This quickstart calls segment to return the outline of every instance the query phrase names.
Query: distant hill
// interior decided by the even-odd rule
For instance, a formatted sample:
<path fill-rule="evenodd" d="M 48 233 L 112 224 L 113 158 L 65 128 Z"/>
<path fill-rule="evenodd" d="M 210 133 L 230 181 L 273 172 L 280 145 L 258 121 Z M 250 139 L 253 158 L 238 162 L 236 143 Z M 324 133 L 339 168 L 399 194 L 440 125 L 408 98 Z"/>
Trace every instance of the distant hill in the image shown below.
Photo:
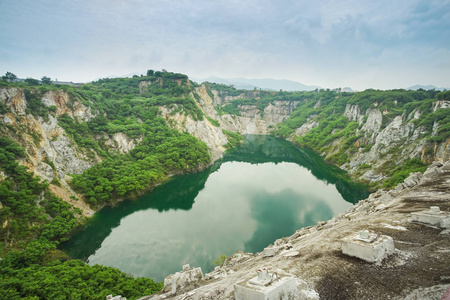
<path fill-rule="evenodd" d="M 416 90 L 420 89 L 427 90 L 438 90 L 442 91 L 445 90 L 449 90 L 449 88 L 439 87 L 437 87 L 433 85 L 415 85 L 408 88 L 406 89 L 409 90 Z"/>
<path fill-rule="evenodd" d="M 342 91 L 345 92 L 353 92 L 355 91 L 351 88 L 349 87 L 346 87 L 342 88 Z"/>
<path fill-rule="evenodd" d="M 205 81 L 229 85 L 234 85 L 235 88 L 239 89 L 243 89 L 252 90 L 256 88 L 258 89 L 280 91 L 278 90 L 289 91 L 309 91 L 322 88 L 318 86 L 311 86 L 305 85 L 299 82 L 289 80 L 281 79 L 258 79 L 236 78 L 228 78 L 226 79 L 218 77 L 209 77 L 204 79 L 196 78 L 190 78 L 193 80 L 200 83 Z"/>

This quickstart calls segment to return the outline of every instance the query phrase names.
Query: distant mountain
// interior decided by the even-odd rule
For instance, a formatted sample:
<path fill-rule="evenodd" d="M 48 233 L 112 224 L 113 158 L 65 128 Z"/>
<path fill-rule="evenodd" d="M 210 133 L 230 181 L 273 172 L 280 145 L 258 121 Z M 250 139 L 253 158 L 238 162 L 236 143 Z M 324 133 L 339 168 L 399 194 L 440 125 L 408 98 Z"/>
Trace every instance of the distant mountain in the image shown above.
<path fill-rule="evenodd" d="M 348 87 L 344 87 L 343 89 L 342 87 L 342 92 L 349 92 L 353 93 L 354 91 L 352 88 Z"/>
<path fill-rule="evenodd" d="M 406 89 L 409 90 L 416 90 L 420 89 L 427 90 L 433 90 L 431 89 L 443 91 L 444 90 L 449 90 L 449 88 L 445 88 L 441 87 L 440 88 L 433 85 L 415 85 L 408 88 Z"/>
<path fill-rule="evenodd" d="M 200 83 L 205 81 L 210 82 L 231 85 L 238 89 L 243 89 L 252 90 L 256 88 L 258 89 L 280 91 L 278 90 L 289 91 L 309 91 L 322 88 L 318 86 L 310 86 L 294 81 L 282 79 L 258 79 L 236 78 L 228 78 L 226 79 L 218 77 L 209 77 L 204 79 L 196 78 L 190 78 L 193 80 Z"/>

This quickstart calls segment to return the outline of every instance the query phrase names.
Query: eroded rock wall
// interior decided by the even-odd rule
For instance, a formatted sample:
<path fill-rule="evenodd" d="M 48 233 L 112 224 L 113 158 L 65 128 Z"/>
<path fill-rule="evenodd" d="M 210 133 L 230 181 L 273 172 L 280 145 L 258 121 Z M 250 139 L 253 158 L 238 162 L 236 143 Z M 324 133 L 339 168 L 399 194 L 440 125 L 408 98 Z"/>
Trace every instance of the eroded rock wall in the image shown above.
<path fill-rule="evenodd" d="M 349 161 L 339 166 L 362 179 L 371 182 L 376 182 L 387 178 L 384 174 L 386 164 L 401 165 L 408 160 L 419 156 L 423 162 L 428 163 L 435 160 L 444 162 L 449 159 L 449 149 L 450 139 L 440 143 L 434 143 L 429 150 L 430 144 L 427 140 L 428 133 L 423 126 L 417 127 L 413 121 L 418 119 L 423 113 L 419 110 L 412 111 L 407 117 L 404 113 L 396 116 L 390 120 L 386 119 L 387 110 L 383 112 L 376 108 L 378 103 L 374 103 L 374 107 L 369 108 L 365 111 L 361 110 L 360 106 L 347 104 L 343 115 L 350 121 L 358 122 L 360 127 L 355 134 L 361 136 L 347 153 Z M 294 141 L 296 137 L 305 135 L 312 129 L 320 125 L 314 114 L 308 118 L 307 122 L 300 126 L 288 140 Z M 333 140 L 328 146 L 328 150 L 320 153 L 327 158 L 339 152 L 345 141 L 344 137 Z M 448 108 L 448 101 L 435 101 L 432 106 L 431 113 L 440 108 Z M 436 122 L 433 127 L 432 136 L 436 134 L 439 127 Z M 363 165 L 371 167 L 361 172 L 358 168 Z"/>
<path fill-rule="evenodd" d="M 198 121 L 194 120 L 192 116 L 179 112 L 173 114 L 173 111 L 178 108 L 176 106 L 172 108 L 160 107 L 160 112 L 163 118 L 165 118 L 169 126 L 181 132 L 187 132 L 202 141 L 205 142 L 209 150 L 211 158 L 211 163 L 221 158 L 225 150 L 224 145 L 228 143 L 228 140 L 222 131 L 222 129 L 213 125 L 209 120 L 205 119 Z"/>
<path fill-rule="evenodd" d="M 249 91 L 246 93 L 242 93 L 236 96 L 232 96 L 224 95 L 215 90 L 211 90 L 212 98 L 204 84 L 199 87 L 196 87 L 194 92 L 198 95 L 197 101 L 204 112 L 210 117 L 218 121 L 221 127 L 227 130 L 244 134 L 269 134 L 270 127 L 280 123 L 287 119 L 297 106 L 299 102 L 287 101 L 275 101 L 267 106 L 264 111 L 260 111 L 255 105 L 239 105 L 239 115 L 223 114 L 219 114 L 215 107 L 222 105 L 234 100 L 248 98 L 252 98 L 259 99 L 259 91 Z"/>
<path fill-rule="evenodd" d="M 78 147 L 75 142 L 68 137 L 63 128 L 59 126 L 56 117 L 66 113 L 72 118 L 76 118 L 80 121 L 86 121 L 91 119 L 95 116 L 89 107 L 85 106 L 78 100 L 70 99 L 69 95 L 62 91 L 53 91 L 45 93 L 42 97 L 42 101 L 46 106 L 56 106 L 56 113 L 49 113 L 48 118 L 37 117 L 26 112 L 27 102 L 24 91 L 18 88 L 0 88 L 0 101 L 12 111 L 1 116 L 0 121 L 7 125 L 12 125 L 10 129 L 6 129 L 7 136 L 19 143 L 25 149 L 27 156 L 21 163 L 29 167 L 32 172 L 51 183 L 51 189 L 66 201 L 81 209 L 85 215 L 93 213 L 84 203 L 74 201 L 70 196 L 81 198 L 69 187 L 70 174 L 80 174 L 85 170 L 97 163 L 100 159 L 89 157 L 85 150 Z"/>

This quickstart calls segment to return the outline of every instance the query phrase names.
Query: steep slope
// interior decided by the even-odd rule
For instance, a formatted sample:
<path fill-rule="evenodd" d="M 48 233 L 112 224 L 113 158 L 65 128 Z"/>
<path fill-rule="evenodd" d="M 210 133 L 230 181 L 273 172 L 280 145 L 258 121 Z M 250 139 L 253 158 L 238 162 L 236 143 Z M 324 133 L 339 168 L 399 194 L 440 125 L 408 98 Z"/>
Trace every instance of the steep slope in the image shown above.
<path fill-rule="evenodd" d="M 203 113 L 191 98 L 192 94 L 189 81 L 186 76 L 166 73 L 158 76 L 124 80 L 106 80 L 97 84 L 85 85 L 81 88 L 52 86 L 30 87 L 25 86 L 0 88 L 0 102 L 2 111 L 0 115 L 2 136 L 7 136 L 17 142 L 26 149 L 27 157 L 21 161 L 35 174 L 48 181 L 53 192 L 67 202 L 81 209 L 84 215 L 90 215 L 94 212 L 84 202 L 99 204 L 110 198 L 133 197 L 157 183 L 166 180 L 170 174 L 202 169 L 221 157 L 228 140 L 222 130 L 203 117 Z M 150 163 L 159 171 L 148 175 L 155 179 L 149 182 L 140 180 L 132 183 L 118 183 L 117 188 L 126 184 L 130 186 L 117 192 L 114 184 L 103 183 L 103 192 L 89 192 L 90 187 L 80 182 L 88 180 L 84 172 L 94 166 L 115 164 L 116 157 L 133 157 L 138 161 L 150 155 L 152 152 L 157 160 Z M 131 99 L 120 95 L 114 96 L 111 89 L 113 84 L 116 88 L 126 83 L 124 92 L 133 95 Z M 182 139 L 191 144 L 191 150 L 180 153 L 178 145 Z M 189 138 L 191 134 L 206 144 L 207 155 L 201 146 Z M 111 185 L 114 190 L 106 193 L 104 189 L 110 189 Z M 192 151 L 203 151 L 194 155 Z M 134 90 L 130 85 L 139 86 Z M 104 177 L 110 182 L 112 177 Z M 167 140 L 160 140 L 164 135 Z"/>
<path fill-rule="evenodd" d="M 152 293 L 161 288 L 161 284 L 145 278 L 134 279 L 113 268 L 89 266 L 79 261 L 70 261 L 66 254 L 56 249 L 84 219 L 102 206 L 112 204 L 121 199 L 135 197 L 165 180 L 174 173 L 185 173 L 203 169 L 219 157 L 228 141 L 224 134 L 209 123 L 189 96 L 191 89 L 176 73 L 160 73 L 140 79 L 129 79 L 105 80 L 79 87 L 48 85 L 32 86 L 22 83 L 0 83 L 0 252 L 0 287 L 4 297 L 11 299 L 32 297 L 45 298 L 96 298 L 92 291 L 102 285 L 102 298 L 109 294 L 126 292 L 132 299 L 144 293 Z M 186 132 L 189 127 L 179 127 L 180 131 L 169 127 L 162 115 L 170 122 L 174 106 L 178 117 L 184 118 L 182 126 L 192 121 L 197 127 L 195 134 L 209 142 L 210 147 Z M 147 87 L 139 91 L 140 82 L 147 82 Z M 46 282 L 45 287 L 41 284 L 44 277 Z M 82 282 L 81 277 L 90 279 Z"/>
<path fill-rule="evenodd" d="M 213 89 L 203 84 L 195 88 L 196 98 L 202 109 L 210 118 L 218 121 L 221 127 L 227 130 L 237 132 L 241 134 L 269 134 L 269 129 L 287 119 L 292 113 L 298 104 L 298 102 L 290 101 L 274 101 L 270 103 L 262 109 L 248 101 L 238 105 L 239 100 L 250 99 L 260 100 L 262 95 L 263 96 L 269 92 L 257 91 L 235 91 L 230 95 L 229 90 L 222 91 Z M 227 113 L 226 108 L 234 107 L 233 113 Z M 238 106 L 233 106 L 235 104 Z"/>
<path fill-rule="evenodd" d="M 51 183 L 50 187 L 55 194 L 62 197 L 72 205 L 81 209 L 85 215 L 94 213 L 87 206 L 79 202 L 71 201 L 70 196 L 79 197 L 70 187 L 66 180 L 68 174 L 80 174 L 91 167 L 100 160 L 98 156 L 90 157 L 85 149 L 81 148 L 69 138 L 62 127 L 58 123 L 57 117 L 66 114 L 81 121 L 88 121 L 95 117 L 90 108 L 81 103 L 80 99 L 75 99 L 62 91 L 49 91 L 42 94 L 31 89 L 13 88 L 0 88 L 0 102 L 3 106 L 4 112 L 1 116 L 2 126 L 2 135 L 11 138 L 24 147 L 27 157 L 21 160 L 21 164 L 27 166 L 34 174 Z"/>

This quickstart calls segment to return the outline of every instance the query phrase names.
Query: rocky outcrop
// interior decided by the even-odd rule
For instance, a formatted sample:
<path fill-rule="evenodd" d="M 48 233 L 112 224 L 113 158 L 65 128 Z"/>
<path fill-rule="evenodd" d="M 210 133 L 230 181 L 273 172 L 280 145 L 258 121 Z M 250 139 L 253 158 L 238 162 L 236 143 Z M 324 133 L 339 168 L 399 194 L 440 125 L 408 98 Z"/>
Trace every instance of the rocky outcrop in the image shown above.
<path fill-rule="evenodd" d="M 432 109 L 433 113 L 434 112 L 438 109 L 443 108 L 450 108 L 450 101 L 446 100 L 440 100 L 433 102 Z"/>
<path fill-rule="evenodd" d="M 121 132 L 118 132 L 113 135 L 111 140 L 106 134 L 103 138 L 105 139 L 105 145 L 121 154 L 128 153 L 133 149 L 142 141 L 143 137 L 140 137 L 136 139 L 133 139 Z"/>
<path fill-rule="evenodd" d="M 373 110 L 369 112 L 369 117 L 362 128 L 366 130 L 367 144 L 373 144 L 369 152 L 365 152 L 362 148 L 350 158 L 350 162 L 342 166 L 352 173 L 356 171 L 358 167 L 363 164 L 373 164 L 373 168 L 361 176 L 368 181 L 378 181 L 384 178 L 381 172 L 377 172 L 377 168 L 382 166 L 387 161 L 391 161 L 396 164 L 400 164 L 404 161 L 421 155 L 422 150 L 426 143 L 425 138 L 420 138 L 422 133 L 422 128 L 415 128 L 414 124 L 402 122 L 402 116 L 398 116 L 381 131 L 375 130 L 381 126 L 380 121 L 381 113 L 377 110 Z M 391 149 L 396 149 L 395 147 L 399 148 L 395 152 Z"/>
<path fill-rule="evenodd" d="M 359 171 L 358 178 L 371 182 L 375 182 L 385 179 L 384 170 L 386 163 L 393 163 L 400 166 L 404 161 L 417 157 L 421 157 L 422 161 L 427 162 L 431 160 L 439 160 L 446 161 L 449 157 L 448 141 L 443 143 L 435 144 L 434 149 L 429 150 L 430 145 L 426 138 L 428 132 L 422 127 L 417 127 L 414 121 L 421 117 L 422 112 L 418 109 L 411 112 L 407 115 L 398 115 L 388 122 L 386 120 L 388 111 L 381 112 L 377 107 L 377 103 L 373 103 L 373 106 L 362 113 L 359 105 L 355 105 L 347 104 L 343 115 L 350 121 L 355 121 L 362 125 L 355 133 L 356 136 L 362 136 L 353 145 L 357 150 L 352 149 L 347 152 L 349 162 L 339 166 L 353 174 Z M 344 143 L 345 138 L 337 138 L 327 145 L 329 149 L 321 154 L 327 157 L 330 157 L 339 152 Z M 310 118 L 306 123 L 299 127 L 290 139 L 294 140 L 296 136 L 300 136 L 304 135 L 317 125 L 313 122 L 314 118 Z M 441 108 L 446 108 L 449 101 L 434 101 L 432 111 Z M 363 164 L 371 166 L 362 173 L 361 173 L 358 168 Z M 431 135 L 435 135 L 439 127 L 435 122 Z"/>
<path fill-rule="evenodd" d="M 449 160 L 450 160 L 450 138 L 444 142 L 439 144 L 435 144 L 435 146 L 433 150 L 434 152 L 433 158 L 437 161 L 445 162 Z"/>
<path fill-rule="evenodd" d="M 262 117 L 256 113 L 258 113 L 257 108 L 253 108 L 256 118 L 238 116 L 234 115 L 226 114 L 219 117 L 218 120 L 221 127 L 227 130 L 237 132 L 241 134 L 267 134 L 268 130 L 268 126 L 266 122 L 260 118 Z"/>
<path fill-rule="evenodd" d="M 199 286 L 203 279 L 203 274 L 201 268 L 192 268 L 188 265 L 184 265 L 182 272 L 178 272 L 169 276 L 165 278 L 164 283 L 164 287 L 163 291 L 173 295 L 183 293 L 184 291 L 192 289 L 192 286 Z"/>
<path fill-rule="evenodd" d="M 297 128 L 295 132 L 295 136 L 303 136 L 309 132 L 311 130 L 319 125 L 319 123 L 314 121 L 306 123 L 304 123 L 301 127 Z"/>
<path fill-rule="evenodd" d="M 151 81 L 141 81 L 139 84 L 139 90 L 140 94 L 145 93 L 148 89 L 149 85 L 153 84 L 152 83 Z"/>
<path fill-rule="evenodd" d="M 0 119 L 4 124 L 12 125 L 16 128 L 21 127 L 21 134 L 17 135 L 12 131 L 7 133 L 26 149 L 27 159 L 21 162 L 37 175 L 51 183 L 51 189 L 58 195 L 68 202 L 73 202 L 73 198 L 82 198 L 70 188 L 67 181 L 71 179 L 69 174 L 80 174 L 98 162 L 98 159 L 93 159 L 88 156 L 85 150 L 79 148 L 65 133 L 64 129 L 58 125 L 56 116 L 66 113 L 70 116 L 81 121 L 87 121 L 94 117 L 90 107 L 84 105 L 78 100 L 70 99 L 69 95 L 62 91 L 51 91 L 44 94 L 41 101 L 48 106 L 56 106 L 56 114 L 49 113 L 46 120 L 26 113 L 27 102 L 23 90 L 18 88 L 0 89 L 0 101 L 8 107 L 12 112 L 4 115 Z M 82 209 L 83 215 L 89 215 L 93 213 L 87 206 L 80 202 L 71 204 Z"/>
<path fill-rule="evenodd" d="M 268 255 L 265 251 L 253 254 L 237 252 L 226 260 L 224 265 L 205 275 L 201 281 L 189 286 L 185 285 L 179 293 L 165 293 L 141 298 L 141 300 L 158 299 L 234 299 L 235 293 L 234 285 L 246 278 L 251 278 L 257 269 L 264 267 L 279 274 L 291 274 L 297 278 L 297 287 L 302 299 L 440 299 L 450 286 L 448 281 L 450 254 L 450 230 L 411 222 L 411 213 L 427 210 L 432 206 L 439 206 L 441 211 L 448 211 L 450 207 L 448 199 L 450 174 L 450 161 L 444 164 L 437 162 L 429 167 L 425 174 L 412 174 L 406 181 L 390 191 L 380 190 L 361 201 L 344 213 L 324 222 L 320 221 L 314 226 L 300 229 L 291 236 L 279 239 L 266 249 L 277 249 Z M 395 251 L 390 257 L 375 264 L 366 263 L 358 259 L 344 255 L 341 251 L 341 240 L 349 236 L 358 234 L 361 230 L 367 230 L 381 236 L 390 236 L 394 241 Z"/>
<path fill-rule="evenodd" d="M 91 167 L 96 162 L 88 158 L 84 153 L 84 151 L 77 147 L 75 143 L 68 137 L 64 135 L 65 133 L 61 127 L 57 125 L 57 119 L 53 116 L 49 116 L 49 120 L 46 122 L 40 118 L 35 123 L 42 137 L 42 141 L 37 146 L 37 158 L 47 158 L 54 163 L 56 175 L 59 179 L 63 179 L 66 174 L 80 174 L 85 170 Z M 54 178 L 46 178 L 50 181 Z M 38 173 L 38 175 L 43 175 Z"/>
<path fill-rule="evenodd" d="M 213 95 L 213 102 L 214 106 L 222 105 L 235 100 L 242 99 L 251 99 L 253 98 L 258 99 L 260 98 L 258 90 L 241 92 L 240 94 L 236 95 L 229 95 L 228 93 L 215 90 L 210 90 Z M 204 84 L 201 85 L 204 87 Z"/>
<path fill-rule="evenodd" d="M 363 130 L 370 134 L 378 133 L 381 127 L 382 123 L 382 116 L 381 112 L 377 109 L 369 109 L 367 112 L 368 118 L 367 116 L 367 120 L 363 126 L 362 129 Z M 373 134 L 372 137 L 374 136 Z"/>
<path fill-rule="evenodd" d="M 222 157 L 222 155 L 225 150 L 224 145 L 228 143 L 228 140 L 223 133 L 221 128 L 214 126 L 210 121 L 206 119 L 199 121 L 195 121 L 192 117 L 181 112 L 178 112 L 174 114 L 172 112 L 178 108 L 176 106 L 172 108 L 162 107 L 160 109 L 161 116 L 165 118 L 169 126 L 182 132 L 187 132 L 202 141 L 205 142 L 209 149 L 212 162 Z"/>
<path fill-rule="evenodd" d="M 346 107 L 344 114 L 344 116 L 346 116 L 349 121 L 355 121 L 361 124 L 364 116 L 361 113 L 361 111 L 359 105 L 355 105 L 347 104 Z"/>
<path fill-rule="evenodd" d="M 269 104 L 264 110 L 264 119 L 269 126 L 271 125 L 273 126 L 283 122 L 289 117 L 297 106 L 299 102 L 289 101 L 275 101 Z"/>
<path fill-rule="evenodd" d="M 96 116 L 92 111 L 90 107 L 82 104 L 80 100 L 75 99 L 64 91 L 60 90 L 61 91 L 48 91 L 42 96 L 41 101 L 47 106 L 57 106 L 56 115 L 59 116 L 63 114 L 66 114 L 73 118 L 77 119 L 78 121 L 82 121 L 86 122 L 92 119 Z"/>
<path fill-rule="evenodd" d="M 19 115 L 25 115 L 26 103 L 26 101 L 24 93 L 22 89 L 16 88 L 0 88 L 0 102 L 11 109 L 12 113 Z"/>
<path fill-rule="evenodd" d="M 206 114 L 214 119 L 216 119 L 218 114 L 215 108 L 214 99 L 217 97 L 213 95 L 213 98 L 210 96 L 206 87 L 203 83 L 200 87 L 196 87 L 194 90 L 195 94 L 199 96 L 197 97 L 196 98 L 194 94 L 191 94 L 191 98 L 196 99 L 197 102 L 201 107 Z"/>
<path fill-rule="evenodd" d="M 255 105 L 239 105 L 239 115 L 235 115 L 225 114 L 221 115 L 217 113 L 216 107 L 220 106 L 234 100 L 247 98 L 253 98 L 258 99 L 259 95 L 259 91 L 249 91 L 246 93 L 242 93 L 236 96 L 231 96 L 222 94 L 218 91 L 214 90 L 211 91 L 214 97 L 211 97 L 205 85 L 204 84 L 199 87 L 195 88 L 195 93 L 199 96 L 192 98 L 196 98 L 203 111 L 210 117 L 218 121 L 221 127 L 227 130 L 244 134 L 267 134 L 270 127 L 280 123 L 287 119 L 298 105 L 298 102 L 290 101 L 275 101 L 266 106 L 264 111 L 260 111 Z"/>
<path fill-rule="evenodd" d="M 66 136 L 64 129 L 59 126 L 55 115 L 49 114 L 47 120 L 37 116 L 37 118 L 30 114 L 25 115 L 26 101 L 22 90 L 15 88 L 10 88 L 6 89 L 0 89 L 0 100 L 16 114 L 6 119 L 3 119 L 4 123 L 24 127 L 22 146 L 25 148 L 32 166 L 31 167 L 36 173 L 44 179 L 51 181 L 55 178 L 63 181 L 66 174 L 78 174 L 90 167 L 95 163 L 92 159 L 88 159 L 82 150 L 77 147 L 75 143 Z M 86 120 L 93 117 L 90 109 L 83 105 L 78 101 L 71 101 L 74 105 L 73 110 L 69 110 L 68 104 L 69 102 L 67 93 L 62 92 L 47 92 L 42 99 L 43 103 L 49 106 L 56 106 L 59 113 L 61 114 L 70 112 L 71 117 L 79 115 L 81 120 Z M 52 162 L 54 166 L 51 167 L 47 162 Z"/>

